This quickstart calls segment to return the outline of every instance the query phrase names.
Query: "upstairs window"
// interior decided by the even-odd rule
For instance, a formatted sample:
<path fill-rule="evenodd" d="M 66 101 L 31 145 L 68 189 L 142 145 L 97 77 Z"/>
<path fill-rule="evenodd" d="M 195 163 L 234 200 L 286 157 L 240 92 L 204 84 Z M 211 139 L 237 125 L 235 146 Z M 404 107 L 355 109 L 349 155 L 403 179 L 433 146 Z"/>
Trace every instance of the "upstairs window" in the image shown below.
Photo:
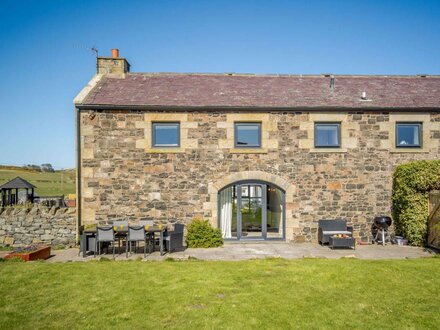
<path fill-rule="evenodd" d="M 396 147 L 399 148 L 411 147 L 420 148 L 422 145 L 421 137 L 422 129 L 422 123 L 396 123 Z"/>
<path fill-rule="evenodd" d="M 235 123 L 235 148 L 261 148 L 261 123 Z"/>
<path fill-rule="evenodd" d="M 340 133 L 341 123 L 315 123 L 314 138 L 315 147 L 320 148 L 339 148 L 341 145 L 341 131 Z"/>
<path fill-rule="evenodd" d="M 168 123 L 161 122 L 163 123 L 153 123 L 152 131 L 153 133 L 153 147 L 159 148 L 166 147 L 180 147 L 180 123 L 174 123 L 166 122 Z"/>

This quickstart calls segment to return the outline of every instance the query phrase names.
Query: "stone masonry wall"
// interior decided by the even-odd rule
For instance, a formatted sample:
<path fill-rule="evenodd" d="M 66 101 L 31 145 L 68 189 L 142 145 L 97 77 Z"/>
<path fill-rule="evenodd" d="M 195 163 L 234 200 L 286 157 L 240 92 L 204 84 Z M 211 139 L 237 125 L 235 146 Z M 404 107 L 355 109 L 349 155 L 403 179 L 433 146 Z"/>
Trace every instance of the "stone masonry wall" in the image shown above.
<path fill-rule="evenodd" d="M 0 210 L 0 245 L 18 246 L 42 243 L 50 244 L 54 246 L 62 245 L 63 246 L 71 246 L 75 245 L 76 235 L 76 208 L 58 208 L 54 207 L 50 208 L 35 205 L 28 207 L 19 206 L 15 207 L 8 207 Z"/>
<path fill-rule="evenodd" d="M 364 240 L 371 240 L 371 224 L 375 215 L 391 213 L 392 175 L 397 165 L 415 160 L 439 158 L 440 113 L 411 114 L 379 112 L 320 113 L 292 112 L 253 113 L 211 112 L 189 112 L 182 114 L 134 111 L 111 111 L 93 112 L 81 111 L 81 155 L 82 223 L 105 223 L 114 219 L 127 219 L 131 221 L 147 218 L 163 223 L 179 221 L 185 223 L 197 216 L 203 216 L 217 227 L 217 194 L 221 188 L 235 180 L 246 179 L 258 179 L 275 183 L 286 191 L 286 239 L 299 242 L 316 241 L 318 219 L 344 217 L 354 226 L 356 234 Z M 181 121 L 182 147 L 177 149 L 155 150 L 151 148 L 151 122 L 159 119 Z M 262 149 L 238 150 L 233 148 L 233 123 L 239 121 L 262 121 Z M 396 121 L 415 121 L 423 123 L 423 149 L 394 149 L 394 126 Z M 313 121 L 341 121 L 342 145 L 340 149 L 315 149 L 313 143 Z"/>

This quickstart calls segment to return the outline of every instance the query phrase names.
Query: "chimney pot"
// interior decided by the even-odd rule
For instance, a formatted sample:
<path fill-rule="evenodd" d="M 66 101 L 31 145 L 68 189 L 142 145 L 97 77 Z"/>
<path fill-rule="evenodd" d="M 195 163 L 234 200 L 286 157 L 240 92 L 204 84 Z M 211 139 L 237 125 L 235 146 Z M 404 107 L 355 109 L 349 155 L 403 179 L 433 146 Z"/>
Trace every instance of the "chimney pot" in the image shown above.
<path fill-rule="evenodd" d="M 115 58 L 119 58 L 119 49 L 112 49 L 112 57 Z"/>

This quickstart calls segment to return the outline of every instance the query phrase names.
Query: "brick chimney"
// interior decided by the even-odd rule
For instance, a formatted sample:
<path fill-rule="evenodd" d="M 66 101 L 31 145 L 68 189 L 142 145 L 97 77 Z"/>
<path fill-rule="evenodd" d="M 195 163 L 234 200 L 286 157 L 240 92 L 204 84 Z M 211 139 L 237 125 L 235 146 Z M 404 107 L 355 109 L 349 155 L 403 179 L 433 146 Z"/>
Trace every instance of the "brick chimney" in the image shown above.
<path fill-rule="evenodd" d="M 97 74 L 124 74 L 130 71 L 130 65 L 125 58 L 119 57 L 119 49 L 112 49 L 112 57 L 97 57 Z"/>

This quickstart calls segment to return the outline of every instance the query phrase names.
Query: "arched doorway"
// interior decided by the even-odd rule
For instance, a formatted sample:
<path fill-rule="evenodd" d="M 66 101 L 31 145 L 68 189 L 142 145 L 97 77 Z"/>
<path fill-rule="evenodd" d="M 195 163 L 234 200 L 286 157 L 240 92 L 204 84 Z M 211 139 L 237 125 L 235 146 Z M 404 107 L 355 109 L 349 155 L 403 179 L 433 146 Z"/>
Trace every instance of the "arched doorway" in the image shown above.
<path fill-rule="evenodd" d="M 285 240 L 285 191 L 273 184 L 263 181 L 247 180 L 233 183 L 220 190 L 218 196 L 218 211 L 219 227 L 225 240 Z"/>

